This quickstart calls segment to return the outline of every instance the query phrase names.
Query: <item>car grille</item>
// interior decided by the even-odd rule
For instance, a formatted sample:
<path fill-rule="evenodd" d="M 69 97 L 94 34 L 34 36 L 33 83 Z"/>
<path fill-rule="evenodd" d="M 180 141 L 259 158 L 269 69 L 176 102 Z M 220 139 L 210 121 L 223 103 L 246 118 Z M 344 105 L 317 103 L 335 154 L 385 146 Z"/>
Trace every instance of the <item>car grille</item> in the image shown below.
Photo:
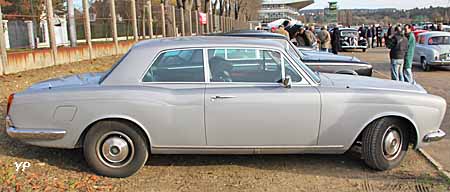
<path fill-rule="evenodd" d="M 439 59 L 442 60 L 450 60 L 450 53 L 443 53 L 445 54 L 440 54 Z"/>

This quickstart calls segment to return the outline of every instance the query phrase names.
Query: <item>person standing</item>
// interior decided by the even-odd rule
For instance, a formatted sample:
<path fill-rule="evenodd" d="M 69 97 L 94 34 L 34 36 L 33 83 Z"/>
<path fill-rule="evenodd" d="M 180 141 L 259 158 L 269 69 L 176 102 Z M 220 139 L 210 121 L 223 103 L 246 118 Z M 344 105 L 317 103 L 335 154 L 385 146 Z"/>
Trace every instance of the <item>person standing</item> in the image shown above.
<path fill-rule="evenodd" d="M 377 43 L 377 47 L 382 47 L 382 38 L 383 40 L 382 33 L 382 29 L 381 25 L 380 25 L 376 27 L 376 33 Z"/>
<path fill-rule="evenodd" d="M 338 27 L 336 27 L 333 29 L 332 38 L 332 53 L 334 54 L 338 54 L 340 46 L 340 32 Z"/>
<path fill-rule="evenodd" d="M 289 34 L 285 29 L 284 25 L 280 25 L 276 31 L 274 32 L 285 36 L 288 38 L 289 38 Z"/>
<path fill-rule="evenodd" d="M 372 36 L 372 41 L 370 46 L 372 47 L 370 48 L 375 48 L 374 43 L 376 43 L 376 38 L 377 40 L 376 36 L 377 37 L 375 25 L 372 25 L 371 29 L 370 29 Z"/>
<path fill-rule="evenodd" d="M 329 52 L 329 51 L 331 48 L 331 39 L 330 34 L 327 30 L 327 26 L 323 26 L 321 29 L 320 33 L 318 34 L 318 38 L 320 42 L 320 50 L 322 51 Z"/>
<path fill-rule="evenodd" d="M 413 77 L 412 68 L 412 64 L 414 55 L 414 51 L 416 44 L 415 38 L 413 32 L 412 34 L 412 29 L 411 25 L 407 24 L 404 26 L 405 34 L 406 38 L 407 36 L 408 42 L 407 51 L 405 56 L 404 73 L 404 78 L 405 82 L 408 82 L 414 84 L 415 82 Z"/>
<path fill-rule="evenodd" d="M 369 27 L 367 30 L 366 37 L 367 35 L 367 48 L 373 48 L 372 43 L 373 42 L 372 39 L 373 35 L 372 30 L 370 27 L 370 24 Z"/>
<path fill-rule="evenodd" d="M 391 69 L 391 79 L 393 80 L 404 81 L 403 70 L 404 61 L 407 49 L 408 49 L 408 40 L 404 35 L 400 26 L 396 26 L 398 27 L 395 27 L 395 31 L 388 39 L 387 47 L 390 49 Z"/>
<path fill-rule="evenodd" d="M 306 46 L 305 37 L 305 30 L 302 26 L 301 29 L 300 27 L 297 33 L 296 32 L 295 38 L 297 42 L 297 46 L 300 47 L 304 47 Z"/>
<path fill-rule="evenodd" d="M 316 43 L 316 39 L 314 33 L 309 29 L 311 28 L 308 28 L 304 31 L 305 35 L 305 44 L 307 47 L 311 47 Z"/>

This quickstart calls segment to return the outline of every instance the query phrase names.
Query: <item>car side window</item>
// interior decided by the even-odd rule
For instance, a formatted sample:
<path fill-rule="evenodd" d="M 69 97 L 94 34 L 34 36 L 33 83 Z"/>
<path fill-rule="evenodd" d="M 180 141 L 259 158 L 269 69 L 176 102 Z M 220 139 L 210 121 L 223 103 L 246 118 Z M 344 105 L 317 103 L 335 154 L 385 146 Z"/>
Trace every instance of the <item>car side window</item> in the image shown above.
<path fill-rule="evenodd" d="M 282 75 L 281 64 L 281 53 L 274 51 L 264 50 L 249 48 L 242 49 L 238 48 L 230 48 L 228 49 L 209 49 L 208 54 L 211 82 L 251 82 L 274 83 L 281 82 Z"/>
<path fill-rule="evenodd" d="M 191 50 L 178 50 L 168 51 L 161 54 L 158 57 L 147 72 L 143 79 L 143 82 L 204 82 L 204 70 L 203 49 L 193 49 Z"/>
<path fill-rule="evenodd" d="M 292 66 L 291 62 L 289 62 L 285 57 L 284 62 L 285 72 L 286 76 L 290 76 L 292 81 L 292 82 L 296 83 L 297 82 L 301 82 L 302 80 L 302 78 L 298 73 Z"/>
<path fill-rule="evenodd" d="M 425 44 L 425 37 L 426 36 L 423 35 L 419 36 L 419 44 Z"/>

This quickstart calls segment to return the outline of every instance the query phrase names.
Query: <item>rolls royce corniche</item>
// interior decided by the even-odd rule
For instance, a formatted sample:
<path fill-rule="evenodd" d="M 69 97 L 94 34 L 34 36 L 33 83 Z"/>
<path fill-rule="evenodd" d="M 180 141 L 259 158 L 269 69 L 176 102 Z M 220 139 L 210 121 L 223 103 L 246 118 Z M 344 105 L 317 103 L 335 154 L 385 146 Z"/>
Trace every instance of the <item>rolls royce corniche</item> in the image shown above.
<path fill-rule="evenodd" d="M 419 85 L 354 75 L 315 73 L 309 69 L 285 42 L 252 38 L 222 37 L 205 37 L 199 36 L 148 40 L 137 43 L 107 72 L 82 74 L 52 79 L 37 83 L 21 92 L 10 95 L 8 99 L 6 121 L 6 133 L 11 137 L 33 145 L 60 148 L 82 148 L 87 163 L 96 174 L 112 177 L 127 177 L 137 172 L 146 162 L 150 155 L 163 154 L 342 154 L 355 145 L 361 146 L 364 162 L 370 167 L 377 170 L 389 170 L 399 165 L 410 147 L 417 149 L 430 142 L 442 139 L 445 135 L 440 126 L 446 110 L 446 102 L 443 98 L 429 94 Z"/>
<path fill-rule="evenodd" d="M 217 34 L 213 35 L 218 36 L 249 37 L 265 39 L 271 39 L 275 40 L 284 41 L 292 47 L 297 54 L 300 60 L 305 64 L 311 68 L 312 70 L 327 73 L 334 73 L 354 75 L 372 76 L 373 70 L 373 66 L 355 57 L 336 55 L 326 52 L 304 49 L 306 48 L 296 48 L 289 40 L 286 36 L 280 34 L 254 30 L 241 30 L 232 32 Z"/>
<path fill-rule="evenodd" d="M 417 63 L 420 63 L 423 70 L 426 71 L 430 71 L 433 66 L 450 66 L 450 32 L 426 32 L 424 33 L 420 33 L 418 36 L 413 60 Z"/>

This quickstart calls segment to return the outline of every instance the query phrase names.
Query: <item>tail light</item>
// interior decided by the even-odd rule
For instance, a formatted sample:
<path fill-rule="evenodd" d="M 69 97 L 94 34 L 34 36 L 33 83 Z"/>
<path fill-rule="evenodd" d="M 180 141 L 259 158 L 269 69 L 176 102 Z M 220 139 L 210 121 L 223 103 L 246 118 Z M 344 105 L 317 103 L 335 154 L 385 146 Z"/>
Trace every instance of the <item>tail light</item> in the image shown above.
<path fill-rule="evenodd" d="M 7 105 L 7 111 L 6 113 L 8 116 L 10 108 L 12 104 L 14 98 L 14 94 L 10 94 L 12 95 L 9 95 Z"/>

